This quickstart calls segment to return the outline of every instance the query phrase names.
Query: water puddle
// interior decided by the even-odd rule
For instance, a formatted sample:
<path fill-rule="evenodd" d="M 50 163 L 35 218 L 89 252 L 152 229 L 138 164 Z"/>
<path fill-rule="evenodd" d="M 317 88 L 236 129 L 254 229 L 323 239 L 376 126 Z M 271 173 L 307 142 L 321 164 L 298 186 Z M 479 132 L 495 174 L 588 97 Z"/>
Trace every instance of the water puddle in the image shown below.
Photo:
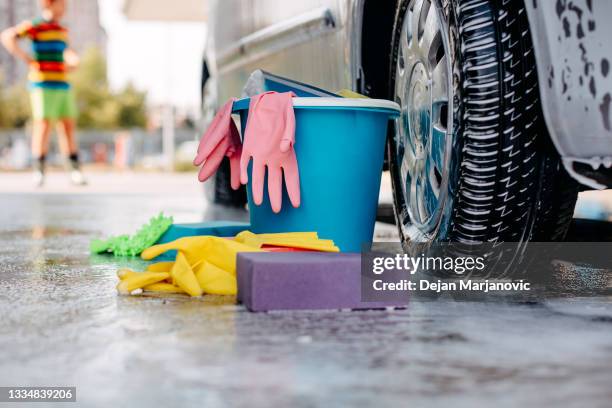
<path fill-rule="evenodd" d="M 88 231 L 72 229 L 61 227 L 36 225 L 30 228 L 0 231 L 0 238 L 6 237 L 7 238 L 30 238 L 34 240 L 39 240 L 47 238 L 86 235 L 92 234 Z"/>

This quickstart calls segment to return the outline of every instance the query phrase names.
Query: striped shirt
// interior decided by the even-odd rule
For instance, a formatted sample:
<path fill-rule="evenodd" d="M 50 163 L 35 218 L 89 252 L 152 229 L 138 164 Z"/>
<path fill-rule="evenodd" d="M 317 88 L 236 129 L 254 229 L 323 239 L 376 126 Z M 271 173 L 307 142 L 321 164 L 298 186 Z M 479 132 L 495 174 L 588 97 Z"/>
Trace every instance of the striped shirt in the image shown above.
<path fill-rule="evenodd" d="M 31 21 L 26 21 L 18 25 L 17 30 L 17 34 L 19 38 L 29 38 L 32 42 L 32 56 L 35 62 L 30 66 L 29 81 L 31 87 L 40 88 L 68 89 L 70 85 L 68 81 L 66 66 L 64 60 L 64 52 L 67 48 L 68 35 L 67 34 L 67 29 L 56 22 L 39 18 Z"/>

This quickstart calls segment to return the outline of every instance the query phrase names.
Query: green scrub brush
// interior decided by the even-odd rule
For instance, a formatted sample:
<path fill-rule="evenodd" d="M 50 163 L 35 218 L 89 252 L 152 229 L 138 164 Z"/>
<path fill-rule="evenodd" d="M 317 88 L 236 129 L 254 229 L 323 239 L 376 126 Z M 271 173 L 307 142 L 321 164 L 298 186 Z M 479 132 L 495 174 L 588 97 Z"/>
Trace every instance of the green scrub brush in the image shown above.
<path fill-rule="evenodd" d="M 143 225 L 133 236 L 123 235 L 112 237 L 105 240 L 95 239 L 90 242 L 90 251 L 97 254 L 102 253 L 112 253 L 117 256 L 137 256 L 146 249 L 154 245 L 173 223 L 173 218 L 164 216 L 162 212 L 156 217 L 151 218 L 148 224 Z"/>

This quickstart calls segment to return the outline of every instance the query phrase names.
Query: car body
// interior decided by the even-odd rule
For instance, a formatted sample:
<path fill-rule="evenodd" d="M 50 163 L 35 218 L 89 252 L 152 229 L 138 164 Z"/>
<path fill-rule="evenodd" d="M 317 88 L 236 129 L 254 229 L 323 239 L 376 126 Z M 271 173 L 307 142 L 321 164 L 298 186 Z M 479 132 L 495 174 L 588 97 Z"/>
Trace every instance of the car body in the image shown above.
<path fill-rule="evenodd" d="M 610 187 L 609 175 L 600 179 L 579 163 L 588 164 L 591 170 L 608 169 L 612 166 L 612 114 L 610 105 L 612 101 L 612 75 L 609 71 L 612 60 L 612 45 L 609 41 L 612 35 L 612 27 L 609 23 L 612 13 L 612 1 L 577 1 L 571 2 L 527 1 L 526 5 L 530 22 L 537 60 L 542 106 L 550 136 L 563 160 L 566 168 L 573 177 L 587 186 L 595 188 Z"/>
<path fill-rule="evenodd" d="M 211 73 L 211 87 L 215 87 L 219 100 L 224 100 L 232 96 L 240 95 L 245 82 L 251 72 L 260 69 L 332 90 L 343 88 L 355 89 L 357 74 L 357 70 L 360 65 L 359 52 L 351 47 L 357 47 L 355 40 L 360 38 L 357 18 L 351 14 L 357 12 L 359 2 L 329 1 L 306 1 L 284 2 L 265 0 L 230 0 L 211 2 L 210 24 L 207 51 L 207 59 Z"/>

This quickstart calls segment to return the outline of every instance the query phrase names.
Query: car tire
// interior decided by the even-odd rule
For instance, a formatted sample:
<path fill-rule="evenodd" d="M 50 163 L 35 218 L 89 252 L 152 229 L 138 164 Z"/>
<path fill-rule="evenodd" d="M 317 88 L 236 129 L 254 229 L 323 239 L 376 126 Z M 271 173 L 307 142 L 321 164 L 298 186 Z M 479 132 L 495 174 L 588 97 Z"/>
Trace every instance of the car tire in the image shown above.
<path fill-rule="evenodd" d="M 523 1 L 485 0 L 399 0 L 393 33 L 390 75 L 390 93 L 403 108 L 387 147 L 393 185 L 395 215 L 402 241 L 407 249 L 414 243 L 445 241 L 472 243 L 496 242 L 555 241 L 564 239 L 571 221 L 579 187 L 565 171 L 549 137 L 541 110 L 535 56 Z"/>

